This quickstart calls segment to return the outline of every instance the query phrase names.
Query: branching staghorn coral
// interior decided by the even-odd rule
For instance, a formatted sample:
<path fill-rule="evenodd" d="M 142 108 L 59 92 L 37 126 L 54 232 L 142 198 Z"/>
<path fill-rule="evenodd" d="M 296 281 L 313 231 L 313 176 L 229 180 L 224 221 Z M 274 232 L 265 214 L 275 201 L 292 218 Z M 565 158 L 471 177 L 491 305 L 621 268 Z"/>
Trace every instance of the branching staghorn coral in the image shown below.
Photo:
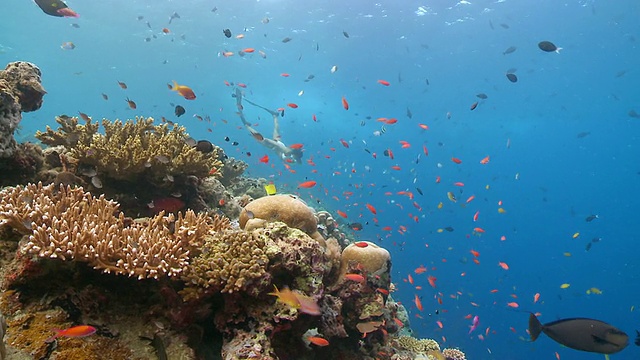
<path fill-rule="evenodd" d="M 104 134 L 99 133 L 99 124 L 90 120 L 84 125 L 79 125 L 78 118 L 60 116 L 55 119 L 61 126 L 55 131 L 49 127 L 43 132 L 37 132 L 36 137 L 45 144 L 51 146 L 64 145 L 69 155 L 77 160 L 81 164 L 95 167 L 99 173 L 118 180 L 131 180 L 141 176 L 158 181 L 168 176 L 181 175 L 192 175 L 203 178 L 211 174 L 218 174 L 223 166 L 215 151 L 205 154 L 186 143 L 188 136 L 184 127 L 165 124 L 155 126 L 153 118 L 138 118 L 124 122 L 119 120 L 111 121 L 103 119 L 101 124 L 104 129 Z"/>
<path fill-rule="evenodd" d="M 5 224 L 30 237 L 21 251 L 45 258 L 55 258 L 87 262 L 96 269 L 141 278 L 157 278 L 161 276 L 178 276 L 188 266 L 190 251 L 201 246 L 204 235 L 210 230 L 205 215 L 197 215 L 191 210 L 177 216 L 159 214 L 145 222 L 131 221 L 118 211 L 118 204 L 101 196 L 97 198 L 79 188 L 47 186 L 30 184 L 24 187 L 6 188 L 0 192 L 0 225 Z"/>

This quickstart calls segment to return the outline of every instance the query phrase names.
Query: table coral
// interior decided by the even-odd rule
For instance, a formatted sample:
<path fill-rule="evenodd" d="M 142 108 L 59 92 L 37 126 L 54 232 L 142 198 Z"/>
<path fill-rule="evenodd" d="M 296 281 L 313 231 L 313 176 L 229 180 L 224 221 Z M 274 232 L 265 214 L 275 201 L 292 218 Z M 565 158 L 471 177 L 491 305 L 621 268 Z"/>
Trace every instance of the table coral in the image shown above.
<path fill-rule="evenodd" d="M 188 264 L 190 250 L 200 245 L 200 241 L 208 230 L 207 219 L 202 215 L 197 215 L 191 211 L 177 217 L 159 215 L 149 219 L 146 223 L 127 221 L 123 213 L 118 214 L 118 204 L 103 197 L 97 198 L 79 188 L 47 186 L 30 184 L 24 187 L 5 188 L 0 193 L 0 221 L 29 236 L 28 241 L 21 250 L 26 253 L 36 254 L 40 257 L 75 260 L 87 262 L 96 269 L 143 278 L 156 278 L 162 275 L 175 276 L 181 273 Z"/>
<path fill-rule="evenodd" d="M 40 78 L 41 73 L 38 67 L 33 64 L 26 62 L 14 62 L 7 65 L 5 69 L 0 71 L 0 158 L 4 158 L 12 156 L 17 144 L 13 137 L 14 132 L 22 118 L 21 112 L 28 112 L 37 110 L 41 107 L 43 97 L 46 92 L 42 86 Z"/>
<path fill-rule="evenodd" d="M 182 176 L 193 175 L 203 179 L 211 173 L 218 173 L 222 165 L 215 152 L 204 154 L 185 142 L 188 136 L 184 127 L 172 126 L 168 124 L 154 125 L 154 119 L 138 117 L 134 120 L 123 122 L 119 120 L 111 121 L 103 119 L 101 124 L 105 134 L 99 133 L 100 125 L 90 120 L 84 125 L 80 125 L 77 117 L 57 117 L 56 121 L 61 126 L 55 131 L 49 127 L 43 132 L 37 132 L 35 136 L 45 144 L 51 146 L 64 145 L 69 156 L 77 160 L 79 165 L 95 167 L 98 174 L 118 180 L 136 180 L 142 177 L 159 185 L 171 176 Z"/>

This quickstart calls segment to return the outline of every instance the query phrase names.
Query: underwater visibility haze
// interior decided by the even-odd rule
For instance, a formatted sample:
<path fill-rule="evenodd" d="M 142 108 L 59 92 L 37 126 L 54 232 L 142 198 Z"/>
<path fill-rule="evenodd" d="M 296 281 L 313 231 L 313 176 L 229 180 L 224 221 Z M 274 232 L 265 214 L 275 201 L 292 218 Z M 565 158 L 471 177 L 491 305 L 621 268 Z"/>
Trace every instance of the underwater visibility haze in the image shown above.
<path fill-rule="evenodd" d="M 398 327 L 418 338 L 434 339 L 443 347 L 459 348 L 470 359 L 602 359 L 601 347 L 585 343 L 581 351 L 549 334 L 532 341 L 528 332 L 530 313 L 536 313 L 545 335 L 554 321 L 575 318 L 595 319 L 629 335 L 606 340 L 587 334 L 586 339 L 619 350 L 611 359 L 638 359 L 640 351 L 633 341 L 640 326 L 638 210 L 640 206 L 640 2 L 632 0 L 444 1 L 146 0 L 66 1 L 67 10 L 46 12 L 31 0 L 5 0 L 0 32 L 0 65 L 23 60 L 39 67 L 45 93 L 40 110 L 24 113 L 14 136 L 17 142 L 49 143 L 34 134 L 59 127 L 59 116 L 116 120 L 152 117 L 156 124 L 181 125 L 193 140 L 219 147 L 217 153 L 246 163 L 243 176 L 256 179 L 260 196 L 267 192 L 296 195 L 314 210 L 329 213 L 346 237 L 339 245 L 365 241 L 388 250 L 391 256 L 390 286 L 374 286 L 407 308 L 407 314 Z M 184 199 L 192 193 L 171 188 L 172 195 L 142 194 L 137 205 L 117 197 L 133 218 L 196 207 Z M 265 300 L 298 308 L 306 320 L 316 315 L 313 298 L 280 287 L 287 284 L 280 272 L 260 290 Z M 202 209 L 251 222 L 258 211 L 244 209 L 239 192 L 221 197 L 203 198 Z M 218 171 L 207 150 L 192 156 L 205 164 L 204 172 L 185 166 L 158 181 L 165 184 L 188 172 L 201 179 Z M 321 332 L 307 336 L 315 352 L 346 344 L 337 336 L 325 338 Z M 361 345 L 372 335 L 380 341 L 398 335 L 381 323 L 362 334 Z M 83 178 L 95 188 L 110 188 L 109 175 L 97 173 Z M 349 281 L 375 283 L 368 271 L 351 269 Z M 388 348 L 361 358 L 391 359 Z M 308 289 L 323 310 L 322 292 Z M 167 163 L 174 159 L 156 155 L 152 163 Z M 93 327 L 85 341 L 104 334 Z M 235 202 L 241 203 L 233 217 L 227 209 Z M 42 338 L 54 335 L 48 328 Z"/>

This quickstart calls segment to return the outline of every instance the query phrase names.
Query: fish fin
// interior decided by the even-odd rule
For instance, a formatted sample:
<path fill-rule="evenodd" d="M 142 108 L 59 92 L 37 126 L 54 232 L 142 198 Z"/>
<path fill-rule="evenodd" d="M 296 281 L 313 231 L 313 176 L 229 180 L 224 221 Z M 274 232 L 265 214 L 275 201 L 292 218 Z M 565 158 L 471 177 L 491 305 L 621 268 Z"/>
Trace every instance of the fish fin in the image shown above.
<path fill-rule="evenodd" d="M 175 80 L 171 81 L 173 82 L 173 85 L 171 90 L 176 91 L 178 90 L 178 85 L 176 81 Z"/>
<path fill-rule="evenodd" d="M 529 330 L 531 341 L 535 341 L 543 330 L 543 326 L 535 315 L 536 314 L 530 313 L 529 322 Z"/>
<path fill-rule="evenodd" d="M 52 342 L 60 336 L 63 331 L 64 330 L 58 329 L 53 329 L 51 330 L 55 332 L 55 334 L 48 338 L 43 341 L 46 343 L 50 343 Z"/>

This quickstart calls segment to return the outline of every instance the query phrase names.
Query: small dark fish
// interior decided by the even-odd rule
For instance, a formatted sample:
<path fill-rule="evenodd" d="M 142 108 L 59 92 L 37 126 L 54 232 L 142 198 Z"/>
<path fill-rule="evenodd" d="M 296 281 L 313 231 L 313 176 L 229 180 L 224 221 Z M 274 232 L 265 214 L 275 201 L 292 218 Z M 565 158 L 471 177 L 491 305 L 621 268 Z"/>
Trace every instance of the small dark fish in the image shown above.
<path fill-rule="evenodd" d="M 446 227 L 443 229 L 449 232 L 453 232 L 454 230 L 454 228 L 450 226 Z"/>
<path fill-rule="evenodd" d="M 622 71 L 618 71 L 615 76 L 617 78 L 619 78 L 623 76 L 627 73 L 627 70 L 620 70 Z"/>
<path fill-rule="evenodd" d="M 363 225 L 361 223 L 356 222 L 354 223 L 349 224 L 349 225 L 350 228 L 355 231 L 359 231 L 363 229 Z"/>
<path fill-rule="evenodd" d="M 308 74 L 307 80 L 311 80 L 315 78 L 315 75 L 311 74 L 309 76 Z"/>
<path fill-rule="evenodd" d="M 342 32 L 344 37 L 347 38 L 349 38 L 350 37 L 348 33 L 345 31 Z"/>
<path fill-rule="evenodd" d="M 518 80 L 517 76 L 515 74 L 511 73 L 507 73 L 506 76 L 509 81 L 513 83 L 516 83 Z"/>
<path fill-rule="evenodd" d="M 589 133 L 591 132 L 581 132 L 576 135 L 577 138 L 583 138 L 591 134 Z"/>
<path fill-rule="evenodd" d="M 542 41 L 538 43 L 538 47 L 543 51 L 548 52 L 558 52 L 562 49 L 560 47 L 559 49 L 556 45 L 549 41 Z"/>
<path fill-rule="evenodd" d="M 195 147 L 198 152 L 205 153 L 205 154 L 210 153 L 214 151 L 214 147 L 212 143 L 209 141 L 205 140 L 201 140 L 197 142 Z"/>
<path fill-rule="evenodd" d="M 180 19 L 180 15 L 176 12 L 175 12 L 170 16 L 169 23 L 170 24 L 171 24 L 173 19 Z"/>
<path fill-rule="evenodd" d="M 229 28 L 223 30 L 223 34 L 228 38 L 231 38 L 232 34 Z"/>
<path fill-rule="evenodd" d="M 573 349 L 602 354 L 611 354 L 616 353 L 624 349 L 628 344 L 628 335 L 620 330 L 607 323 L 597 320 L 585 318 L 575 318 L 563 319 L 542 325 L 534 314 L 530 314 L 529 321 L 529 332 L 532 341 L 535 341 L 542 332 L 558 343 Z"/>
<path fill-rule="evenodd" d="M 586 222 L 590 222 L 594 220 L 599 218 L 600 217 L 596 214 L 592 214 L 592 215 L 587 216 L 585 219 Z"/>
<path fill-rule="evenodd" d="M 144 16 L 137 16 L 137 20 L 139 21 L 144 19 Z"/>
<path fill-rule="evenodd" d="M 428 78 L 425 78 L 425 81 L 426 85 L 430 85 L 430 83 Z"/>
<path fill-rule="evenodd" d="M 489 98 L 488 97 L 485 93 L 480 93 L 475 96 L 477 97 L 484 100 L 485 99 Z"/>
<path fill-rule="evenodd" d="M 165 342 L 159 334 L 160 333 L 156 333 L 152 339 L 147 337 L 142 336 L 138 337 L 142 340 L 150 341 L 149 342 L 150 344 L 154 349 L 156 353 L 158 360 L 168 360 L 168 355 L 167 355 Z"/>
<path fill-rule="evenodd" d="M 589 251 L 591 248 L 592 247 L 592 243 L 590 242 L 588 243 L 587 243 L 585 247 L 585 251 Z"/>
<path fill-rule="evenodd" d="M 149 29 L 152 29 L 152 26 L 151 25 L 147 20 L 146 24 Z"/>
<path fill-rule="evenodd" d="M 493 24 L 492 21 L 489 21 L 490 28 L 493 30 L 495 29 Z"/>
<path fill-rule="evenodd" d="M 505 29 L 509 29 L 510 28 L 508 24 L 502 23 L 501 22 L 500 26 Z"/>
<path fill-rule="evenodd" d="M 413 114 L 412 114 L 411 110 L 407 107 L 406 112 L 406 116 L 410 119 L 412 119 Z"/>
<path fill-rule="evenodd" d="M 72 23 L 71 26 L 75 28 L 80 28 L 80 25 L 76 23 Z"/>
<path fill-rule="evenodd" d="M 511 46 L 507 48 L 503 53 L 503 55 L 511 54 L 511 53 L 515 52 L 517 48 L 515 46 Z"/>
<path fill-rule="evenodd" d="M 596 243 L 601 241 L 601 238 L 599 237 L 594 237 L 591 241 L 592 243 Z"/>
<path fill-rule="evenodd" d="M 185 139 L 185 143 L 189 146 L 191 147 L 195 147 L 197 143 L 197 142 L 194 138 L 190 137 L 189 137 Z"/>
<path fill-rule="evenodd" d="M 634 343 L 636 346 L 640 346 L 640 333 L 637 329 L 636 331 L 637 335 L 635 340 Z"/>
<path fill-rule="evenodd" d="M 101 94 L 103 99 L 106 100 L 108 100 L 108 95 L 104 93 Z"/>
<path fill-rule="evenodd" d="M 213 13 L 217 12 L 218 8 L 217 7 L 213 7 L 215 8 L 212 8 L 211 12 L 215 12 Z"/>
<path fill-rule="evenodd" d="M 186 111 L 185 108 L 179 105 L 178 104 L 175 108 L 175 115 L 179 117 L 185 114 Z"/>
<path fill-rule="evenodd" d="M 416 187 L 416 191 L 422 196 L 423 196 L 423 192 L 420 188 Z"/>
<path fill-rule="evenodd" d="M 388 157 L 389 155 L 389 150 L 387 149 L 385 149 L 383 153 L 383 155 Z"/>
<path fill-rule="evenodd" d="M 293 39 L 289 37 L 286 37 L 280 41 L 282 41 L 282 43 L 287 43 L 291 41 Z"/>
<path fill-rule="evenodd" d="M 316 51 L 319 51 L 319 43 L 316 43 Z"/>
<path fill-rule="evenodd" d="M 628 112 L 628 116 L 629 116 L 633 118 L 640 118 L 640 113 L 639 115 L 636 111 L 632 109 Z"/>
<path fill-rule="evenodd" d="M 471 112 L 472 111 L 477 108 L 478 104 L 478 102 L 474 102 L 470 107 Z"/>
<path fill-rule="evenodd" d="M 235 141 L 231 143 L 233 144 L 231 145 L 235 146 L 239 145 L 239 142 Z"/>
<path fill-rule="evenodd" d="M 227 136 L 225 136 L 224 139 L 224 141 L 229 142 L 230 140 L 231 139 Z"/>

